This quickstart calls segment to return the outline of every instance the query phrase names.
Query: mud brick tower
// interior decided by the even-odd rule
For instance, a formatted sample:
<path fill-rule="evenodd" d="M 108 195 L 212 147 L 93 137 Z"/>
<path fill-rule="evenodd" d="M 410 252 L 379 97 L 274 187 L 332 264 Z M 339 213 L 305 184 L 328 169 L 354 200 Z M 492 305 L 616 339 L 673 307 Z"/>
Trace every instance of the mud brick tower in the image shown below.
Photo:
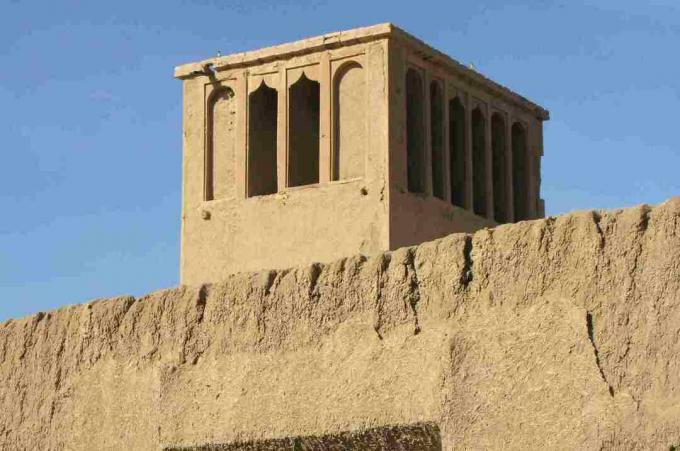
<path fill-rule="evenodd" d="M 181 282 L 187 284 L 218 280 L 231 273 L 328 261 L 359 253 L 370 254 L 427 241 L 454 232 L 470 232 L 486 226 L 544 216 L 544 209 L 540 194 L 540 160 L 543 153 L 542 124 L 550 116 L 546 110 L 432 48 L 390 23 L 316 37 L 265 49 L 215 58 L 177 67 L 174 75 L 184 82 L 183 184 Z"/>

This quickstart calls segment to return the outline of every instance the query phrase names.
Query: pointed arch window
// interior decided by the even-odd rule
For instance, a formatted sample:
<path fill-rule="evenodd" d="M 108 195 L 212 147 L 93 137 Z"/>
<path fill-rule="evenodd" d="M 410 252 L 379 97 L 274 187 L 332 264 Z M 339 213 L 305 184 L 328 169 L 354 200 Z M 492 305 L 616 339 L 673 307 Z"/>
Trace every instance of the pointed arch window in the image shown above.
<path fill-rule="evenodd" d="M 248 124 L 247 182 L 248 197 L 277 193 L 277 117 L 278 95 L 277 90 L 270 87 L 263 80 L 258 88 L 249 95 Z"/>
<path fill-rule="evenodd" d="M 288 148 L 288 186 L 298 186 L 319 183 L 319 148 L 320 126 L 320 87 L 319 83 L 308 78 L 304 72 L 299 79 L 290 86 L 288 94 L 289 101 Z"/>

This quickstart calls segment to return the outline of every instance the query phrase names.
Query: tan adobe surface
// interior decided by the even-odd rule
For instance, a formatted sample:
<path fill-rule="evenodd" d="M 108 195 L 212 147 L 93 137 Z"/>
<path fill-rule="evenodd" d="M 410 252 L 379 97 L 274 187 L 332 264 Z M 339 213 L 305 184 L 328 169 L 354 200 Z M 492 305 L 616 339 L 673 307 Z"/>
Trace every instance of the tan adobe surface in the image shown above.
<path fill-rule="evenodd" d="M 325 35 L 275 47 L 202 61 L 176 68 L 176 76 L 182 79 L 184 94 L 184 146 L 181 281 L 188 284 L 219 280 L 235 272 L 329 261 L 358 253 L 369 255 L 427 241 L 454 232 L 470 232 L 494 224 L 541 217 L 545 209 L 540 195 L 540 160 L 543 153 L 542 122 L 548 118 L 547 111 L 460 64 L 390 24 Z"/>
<path fill-rule="evenodd" d="M 403 440 L 425 445 L 421 449 L 641 449 L 668 450 L 680 442 L 680 197 L 653 208 L 645 206 L 607 212 L 587 212 L 505 225 L 471 235 L 455 234 L 442 239 L 370 257 L 352 256 L 334 262 L 277 271 L 237 274 L 217 284 L 163 290 L 140 298 L 122 297 L 76 306 L 0 323 L 0 449 L 19 450 L 277 449 L 276 444 L 361 444 Z"/>

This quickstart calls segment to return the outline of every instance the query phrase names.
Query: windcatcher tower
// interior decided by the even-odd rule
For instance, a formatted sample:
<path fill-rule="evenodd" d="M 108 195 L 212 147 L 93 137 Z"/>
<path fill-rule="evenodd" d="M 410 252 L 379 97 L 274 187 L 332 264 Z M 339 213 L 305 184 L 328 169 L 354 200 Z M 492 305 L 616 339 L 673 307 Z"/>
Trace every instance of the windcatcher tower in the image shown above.
<path fill-rule="evenodd" d="M 427 241 L 454 232 L 468 232 L 496 224 L 543 217 L 544 209 L 540 193 L 540 161 L 543 154 L 542 122 L 550 117 L 544 109 L 443 54 L 389 23 L 311 38 L 270 48 L 210 59 L 177 67 L 174 75 L 183 81 L 184 102 L 183 187 L 181 262 L 181 283 L 192 284 L 217 280 L 234 272 L 285 267 L 335 259 L 359 253 L 370 254 Z"/>

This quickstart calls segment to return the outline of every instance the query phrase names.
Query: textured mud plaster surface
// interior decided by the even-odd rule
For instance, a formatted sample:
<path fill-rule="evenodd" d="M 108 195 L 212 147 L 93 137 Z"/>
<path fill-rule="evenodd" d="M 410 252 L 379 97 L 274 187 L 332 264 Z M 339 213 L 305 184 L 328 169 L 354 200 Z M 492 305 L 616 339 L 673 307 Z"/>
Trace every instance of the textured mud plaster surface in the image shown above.
<path fill-rule="evenodd" d="M 5 322 L 0 328 L 0 441 L 1 449 L 109 449 L 210 448 L 306 437 L 365 436 L 368 431 L 426 423 L 436 425 L 443 449 L 668 449 L 680 439 L 680 197 L 653 208 L 644 206 L 608 212 L 585 212 L 504 226 L 467 235 L 457 235 L 370 258 L 353 257 L 326 264 L 287 270 L 235 275 L 218 284 L 165 290 L 141 298 L 121 297 Z"/>

